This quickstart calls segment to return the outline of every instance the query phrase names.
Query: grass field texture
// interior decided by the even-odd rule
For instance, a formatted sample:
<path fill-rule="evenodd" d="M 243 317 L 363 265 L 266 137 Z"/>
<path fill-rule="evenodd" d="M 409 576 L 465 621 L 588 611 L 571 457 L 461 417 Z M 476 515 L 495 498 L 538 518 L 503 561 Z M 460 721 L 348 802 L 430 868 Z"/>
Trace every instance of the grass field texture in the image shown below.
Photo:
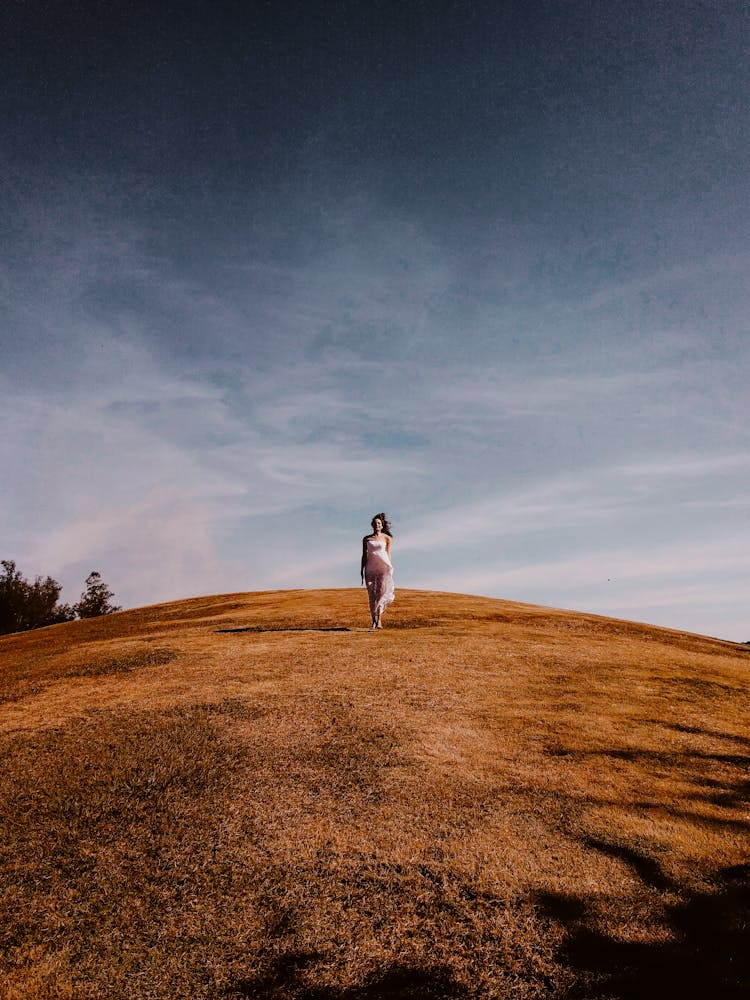
<path fill-rule="evenodd" d="M 363 589 L 236 594 L 179 601 L 0 639 L 2 777 L 0 784 L 0 997 L 4 1000 L 291 998 L 310 1000 L 375 1000 L 388 997 L 582 1000 L 586 998 L 737 998 L 750 996 L 750 649 L 729 642 L 571 612 L 467 596 L 400 590 L 379 634 L 371 632 Z"/>

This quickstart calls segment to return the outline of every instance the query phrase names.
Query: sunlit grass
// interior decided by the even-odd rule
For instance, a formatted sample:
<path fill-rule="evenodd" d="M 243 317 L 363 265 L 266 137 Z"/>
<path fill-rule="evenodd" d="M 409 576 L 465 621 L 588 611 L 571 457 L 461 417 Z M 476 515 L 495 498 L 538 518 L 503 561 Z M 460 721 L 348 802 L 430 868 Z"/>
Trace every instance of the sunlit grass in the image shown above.
<path fill-rule="evenodd" d="M 486 599 L 402 591 L 382 633 L 368 634 L 365 596 L 355 591 L 303 591 L 199 598 L 56 627 L 0 640 L 3 762 L 0 809 L 3 881 L 0 964 L 3 998 L 138 998 L 301 997 L 322 1000 L 386 997 L 740 997 L 747 987 L 748 838 L 748 652 L 736 645 L 645 626 Z"/>

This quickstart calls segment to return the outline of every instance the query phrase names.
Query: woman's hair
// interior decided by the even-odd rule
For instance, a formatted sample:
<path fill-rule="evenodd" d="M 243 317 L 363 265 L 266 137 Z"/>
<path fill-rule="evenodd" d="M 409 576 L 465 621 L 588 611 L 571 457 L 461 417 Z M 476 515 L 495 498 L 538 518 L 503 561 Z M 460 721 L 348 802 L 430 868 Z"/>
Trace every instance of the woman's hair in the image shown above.
<path fill-rule="evenodd" d="M 371 527 L 375 530 L 374 525 L 375 519 L 380 519 L 382 523 L 382 529 L 384 533 L 392 537 L 393 535 L 390 523 L 384 511 L 374 515 L 371 521 Z"/>

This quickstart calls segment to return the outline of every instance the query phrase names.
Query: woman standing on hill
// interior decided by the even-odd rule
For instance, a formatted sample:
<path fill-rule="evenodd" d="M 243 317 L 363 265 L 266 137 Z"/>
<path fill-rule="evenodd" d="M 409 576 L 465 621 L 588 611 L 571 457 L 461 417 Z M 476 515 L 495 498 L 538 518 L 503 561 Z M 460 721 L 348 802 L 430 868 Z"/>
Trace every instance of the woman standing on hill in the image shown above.
<path fill-rule="evenodd" d="M 363 537 L 361 565 L 361 580 L 366 584 L 373 629 L 382 629 L 381 617 L 387 605 L 394 601 L 393 568 L 390 557 L 392 533 L 390 524 L 383 512 L 374 516 L 371 522 L 372 534 Z"/>

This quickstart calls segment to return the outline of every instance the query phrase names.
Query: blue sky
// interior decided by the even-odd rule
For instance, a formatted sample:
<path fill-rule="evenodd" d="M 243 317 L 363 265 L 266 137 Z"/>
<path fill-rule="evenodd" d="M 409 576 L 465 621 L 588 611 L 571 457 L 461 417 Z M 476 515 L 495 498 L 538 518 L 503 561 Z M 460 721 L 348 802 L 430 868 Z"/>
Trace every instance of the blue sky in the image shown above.
<path fill-rule="evenodd" d="M 392 515 L 397 585 L 488 595 L 645 621 L 743 641 L 749 639 L 746 543 L 750 487 L 748 213 L 747 11 L 739 4 L 652 5 L 648 9 L 601 3 L 413 7 L 330 4 L 314 19 L 306 8 L 191 3 L 179 8 L 114 4 L 106 24 L 91 7 L 42 18 L 41 6 L 10 4 L 3 16 L 10 75 L 4 91 L 2 307 L 0 543 L 27 575 L 52 574 L 72 601 L 92 567 L 98 569 L 126 607 L 203 593 L 358 584 L 359 541 L 376 509 Z"/>

